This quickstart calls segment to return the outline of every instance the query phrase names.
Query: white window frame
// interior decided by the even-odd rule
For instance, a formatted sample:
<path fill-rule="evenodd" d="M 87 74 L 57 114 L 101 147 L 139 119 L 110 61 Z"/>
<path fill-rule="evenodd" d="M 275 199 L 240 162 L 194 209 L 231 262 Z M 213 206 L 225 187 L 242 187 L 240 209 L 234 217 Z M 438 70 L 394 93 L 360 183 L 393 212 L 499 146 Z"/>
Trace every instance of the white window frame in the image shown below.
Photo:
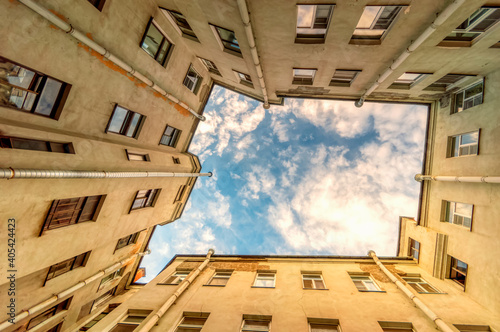
<path fill-rule="evenodd" d="M 488 7 L 485 6 L 480 8 L 473 13 L 463 22 L 455 29 L 450 33 L 473 33 L 478 35 L 474 37 L 469 41 L 471 42 L 475 41 L 478 37 L 482 36 L 485 32 L 489 30 L 498 24 L 498 20 L 483 31 L 472 31 L 474 28 L 490 15 L 496 10 L 500 9 L 500 8 Z M 462 29 L 458 28 L 465 22 L 471 20 L 471 16 L 474 20 L 477 17 L 473 17 L 476 13 L 482 11 L 482 13 L 479 13 L 479 16 L 475 22 L 467 26 L 466 28 Z M 447 40 L 448 36 L 445 39 L 445 41 L 455 41 L 453 40 Z"/>
<path fill-rule="evenodd" d="M 193 331 L 193 332 L 200 331 L 201 331 L 208 318 L 208 315 L 207 317 L 197 316 L 192 316 L 184 314 L 179 323 L 173 332 L 177 332 L 179 328 L 186 328 Z M 190 319 L 204 319 L 204 320 L 203 324 L 184 324 L 184 321 L 187 319 L 185 318 Z"/>
<path fill-rule="evenodd" d="M 206 285 L 213 286 L 225 287 L 227 284 L 232 275 L 233 271 L 216 271 L 210 279 Z M 226 283 L 222 285 L 220 284 L 212 284 L 212 281 L 215 279 L 226 279 Z"/>
<path fill-rule="evenodd" d="M 136 327 L 140 325 L 152 311 L 150 310 L 129 309 L 128 311 L 119 321 L 111 330 L 111 331 L 119 325 L 131 325 L 136 326 Z M 127 321 L 130 316 L 143 318 L 142 319 L 139 323 L 139 321 Z"/>
<path fill-rule="evenodd" d="M 105 287 L 116 280 L 121 278 L 126 268 L 127 267 L 123 267 L 102 278 L 100 282 L 99 289 L 98 287 L 99 290 Z M 105 280 L 104 282 L 102 281 Z"/>
<path fill-rule="evenodd" d="M 233 71 L 237 78 L 239 83 L 252 88 L 254 87 L 253 82 L 250 75 L 234 70 Z M 248 75 L 249 81 L 247 78 Z"/>
<path fill-rule="evenodd" d="M 474 210 L 474 204 L 465 203 L 450 201 L 443 201 L 443 222 L 448 222 L 448 223 L 464 227 L 470 230 L 472 226 Z M 463 204 L 471 206 L 471 211 L 470 215 L 461 214 L 456 212 L 456 204 Z M 464 220 L 469 219 L 468 225 L 465 225 Z M 460 223 L 457 222 L 462 218 Z"/>
<path fill-rule="evenodd" d="M 317 73 L 317 69 L 315 68 L 293 68 L 293 72 L 292 70 L 293 75 L 292 84 L 295 85 L 313 85 L 316 73 Z M 311 75 L 307 74 L 301 74 L 297 71 L 312 71 Z M 312 80 L 303 82 L 304 79 Z M 295 81 L 296 79 L 301 81 Z"/>
<path fill-rule="evenodd" d="M 241 325 L 240 332 L 270 332 L 271 330 L 271 319 L 251 318 L 246 318 L 244 317 Z M 267 330 L 259 328 L 257 329 L 245 328 L 246 321 L 251 321 L 266 322 L 268 323 L 268 327 Z"/>
<path fill-rule="evenodd" d="M 210 60 L 204 58 L 198 57 L 198 58 L 208 71 L 215 74 L 219 76 L 222 76 L 218 68 L 214 62 Z"/>
<path fill-rule="evenodd" d="M 388 5 L 384 6 L 370 5 L 366 5 L 355 29 L 352 36 L 351 41 L 362 40 L 376 41 L 380 42 L 391 28 L 396 21 L 399 15 L 402 11 L 405 6 L 401 5 Z M 375 27 L 386 7 L 399 7 L 399 9 L 385 29 L 375 29 Z M 358 27 L 366 11 L 370 7 L 380 7 L 377 13 L 374 17 L 369 27 Z M 370 36 L 375 36 L 379 35 L 380 33 L 380 38 L 373 38 Z M 355 33 L 358 32 L 358 34 Z"/>
<path fill-rule="evenodd" d="M 185 279 L 186 279 L 191 272 L 192 271 L 182 270 L 181 271 L 177 271 L 172 274 L 165 279 L 164 284 L 174 285 L 178 285 Z M 167 283 L 168 280 L 173 277 L 178 277 L 172 282 Z"/>
<path fill-rule="evenodd" d="M 318 273 L 311 273 L 303 272 L 302 275 L 302 281 L 303 289 L 327 289 L 326 286 L 326 284 L 322 276 L 322 274 Z M 304 279 L 305 280 L 311 280 L 312 282 L 312 287 L 305 287 Z M 323 284 L 323 288 L 318 288 L 315 281 L 317 280 L 320 280 Z"/>
<path fill-rule="evenodd" d="M 350 277 L 358 291 L 363 292 L 383 292 L 376 282 L 375 282 L 371 276 L 372 275 L 360 274 L 349 274 Z M 355 282 L 353 281 L 360 281 L 363 285 L 365 289 L 359 289 Z M 369 289 L 370 288 L 366 286 L 371 284 L 376 288 L 375 290 Z"/>
<path fill-rule="evenodd" d="M 459 91 L 453 95 L 453 104 L 451 110 L 452 110 L 451 114 L 459 113 L 476 106 L 481 105 L 484 101 L 484 80 L 481 80 L 469 85 L 460 91 Z M 477 93 L 471 96 L 466 98 L 467 91 L 471 90 L 482 83 L 482 88 L 480 93 Z M 462 97 L 462 106 L 460 110 L 456 104 L 457 98 L 461 95 Z M 466 108 L 466 103 L 472 101 L 472 105 L 467 107 Z"/>
<path fill-rule="evenodd" d="M 478 131 L 473 131 L 456 135 L 449 137 L 449 158 L 457 157 L 470 156 L 474 156 L 479 154 L 480 131 L 481 130 L 476 130 Z M 464 136 L 473 133 L 477 133 L 477 142 L 464 144 L 461 143 Z M 458 143 L 458 155 L 455 155 L 455 149 L 452 148 Z M 476 146 L 476 153 L 469 153 L 471 148 Z M 466 148 L 468 148 L 466 153 L 461 152 Z"/>
<path fill-rule="evenodd" d="M 183 81 L 183 86 L 184 86 L 192 92 L 196 94 L 198 93 L 197 89 L 201 79 L 203 79 L 201 75 L 196 70 L 192 64 L 191 64 L 189 68 Z M 189 75 L 192 70 L 195 74 L 197 76 L 193 78 Z M 192 86 L 191 87 L 186 84 L 192 84 Z"/>
<path fill-rule="evenodd" d="M 274 288 L 276 284 L 276 272 L 267 272 L 263 271 L 261 272 L 257 272 L 256 275 L 253 286 L 251 287 L 264 288 Z M 258 281 L 269 281 L 267 280 L 271 280 L 273 281 L 273 285 L 271 286 L 263 286 L 257 285 Z M 274 276 L 272 278 L 268 276 L 262 276 L 264 275 L 268 275 L 271 274 Z"/>
<path fill-rule="evenodd" d="M 416 291 L 419 293 L 424 294 L 438 294 L 442 293 L 442 292 L 421 277 L 419 276 L 413 276 L 409 275 L 411 276 L 405 276 L 401 278 L 411 287 Z M 434 290 L 433 292 L 428 291 L 428 290 L 421 286 L 422 285 L 428 285 L 429 287 L 430 288 Z M 417 280 L 409 280 L 411 279 L 419 279 Z"/>
<path fill-rule="evenodd" d="M 305 43 L 309 43 L 312 41 L 304 41 L 310 39 L 312 40 L 317 39 L 316 43 L 324 43 L 326 35 L 331 23 L 333 13 L 335 8 L 335 4 L 297 4 L 296 36 L 296 42 L 301 43 L 301 39 Z M 299 16 L 301 12 L 301 6 L 308 6 L 312 7 L 312 17 L 311 21 L 309 25 L 303 25 L 299 26 Z M 329 11 L 326 17 L 317 17 L 318 6 L 329 6 Z M 327 22 L 326 28 L 314 28 L 315 23 L 318 18 L 326 18 Z"/>

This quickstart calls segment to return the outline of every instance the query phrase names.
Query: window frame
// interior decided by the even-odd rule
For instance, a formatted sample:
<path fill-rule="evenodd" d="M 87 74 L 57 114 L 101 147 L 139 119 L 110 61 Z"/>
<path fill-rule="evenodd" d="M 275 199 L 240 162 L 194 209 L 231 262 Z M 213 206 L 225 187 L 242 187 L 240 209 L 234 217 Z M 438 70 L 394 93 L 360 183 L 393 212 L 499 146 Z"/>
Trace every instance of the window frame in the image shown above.
<path fill-rule="evenodd" d="M 295 66 L 292 70 L 292 85 L 312 85 L 314 84 L 314 80 L 318 70 L 315 68 L 295 68 Z M 309 70 L 314 71 L 312 77 L 307 77 L 304 75 L 300 75 L 295 73 L 296 70 Z"/>
<path fill-rule="evenodd" d="M 136 194 L 129 210 L 129 214 L 133 211 L 140 210 L 146 208 L 154 207 L 156 203 L 161 192 L 161 188 L 157 188 L 159 189 L 151 189 L 139 190 Z M 140 202 L 141 200 L 145 203 L 144 204 L 135 208 L 134 205 L 137 202 L 135 201 Z M 146 192 L 143 194 L 144 195 L 139 197 L 139 194 L 143 195 L 142 194 L 141 192 Z"/>
<path fill-rule="evenodd" d="M 223 51 L 228 53 L 239 57 L 243 57 L 242 54 L 240 45 L 236 36 L 236 32 L 232 30 L 224 28 L 220 26 L 213 24 L 209 23 L 210 26 L 216 38 L 216 39 Z M 222 39 L 221 35 L 220 34 L 219 29 L 221 29 L 229 32 L 234 34 L 234 35 L 236 42 L 228 40 Z M 235 47 L 231 48 L 226 46 L 225 42 L 226 42 L 232 45 L 237 45 L 237 47 Z"/>
<path fill-rule="evenodd" d="M 52 265 L 47 269 L 49 269 L 42 287 L 45 286 L 48 281 L 56 278 L 61 275 L 65 274 L 76 269 L 80 267 L 85 267 L 90 257 L 91 251 L 86 252 L 81 254 Z M 60 270 L 64 270 L 63 272 L 56 274 Z M 58 269 L 59 266 L 62 266 L 63 268 Z M 52 272 L 52 277 L 51 275 Z"/>
<path fill-rule="evenodd" d="M 380 326 L 383 331 L 394 332 L 415 332 L 414 327 L 412 323 L 408 322 L 403 322 L 383 321 L 378 321 L 378 322 Z"/>
<path fill-rule="evenodd" d="M 180 329 L 178 328 L 188 329 L 193 332 L 197 331 L 201 331 L 208 318 L 210 314 L 209 313 L 191 312 L 184 312 L 179 322 L 176 326 L 175 330 L 172 332 L 176 332 Z M 186 324 L 185 321 L 190 319 L 197 320 L 203 320 L 203 324 Z"/>
<path fill-rule="evenodd" d="M 425 79 L 431 75 L 433 74 L 431 73 L 415 72 L 405 72 L 402 74 L 395 80 L 393 82 L 389 87 L 389 89 L 401 89 L 410 90 L 416 85 L 420 83 Z M 419 75 L 413 79 L 409 79 L 401 78 L 405 75 L 409 75 Z"/>
<path fill-rule="evenodd" d="M 114 252 L 115 252 L 118 250 L 126 247 L 133 244 L 136 244 L 141 232 L 141 231 L 134 233 L 124 237 L 120 238 L 116 244 Z M 123 242 L 123 243 L 120 242 L 124 241 Z"/>
<path fill-rule="evenodd" d="M 29 320 L 26 326 L 26 330 L 30 330 L 55 316 L 61 312 L 62 312 L 66 310 L 66 312 L 71 304 L 73 297 L 71 297 L 45 310 Z M 33 325 L 31 325 L 33 321 L 34 321 L 38 318 L 42 318 L 40 317 L 47 317 L 47 318 Z"/>
<path fill-rule="evenodd" d="M 428 282 L 419 275 L 414 275 L 408 274 L 405 276 L 400 277 L 414 290 L 420 294 L 444 294 L 434 286 Z M 431 289 L 434 291 L 429 291 L 424 287 L 420 285 L 426 285 Z"/>
<path fill-rule="evenodd" d="M 165 15 L 169 21 L 181 36 L 194 41 L 199 42 L 199 40 L 196 35 L 186 18 L 183 14 L 178 11 L 165 8 L 160 6 L 159 8 Z M 176 14 L 181 16 L 185 22 L 184 26 L 182 21 L 181 23 L 176 15 Z"/>
<path fill-rule="evenodd" d="M 173 203 L 181 202 L 183 199 L 185 193 L 188 186 L 186 185 L 181 185 L 179 188 L 175 198 L 174 199 Z"/>
<path fill-rule="evenodd" d="M 226 286 L 234 271 L 232 270 L 216 270 L 212 276 L 204 286 L 224 287 Z M 225 280 L 225 284 L 212 284 L 212 281 L 215 279 Z"/>
<path fill-rule="evenodd" d="M 447 274 L 447 278 L 451 280 L 458 285 L 463 288 L 464 292 L 466 287 L 467 281 L 468 268 L 468 264 L 450 255 L 448 255 L 448 259 L 449 267 Z M 466 271 L 464 272 L 459 270 L 457 266 L 458 266 L 459 262 L 466 265 Z M 462 275 L 464 278 L 464 280 L 462 284 L 458 279 L 458 274 Z"/>
<path fill-rule="evenodd" d="M 115 280 L 120 279 L 123 275 L 126 268 L 126 266 L 122 266 L 121 268 L 110 273 L 102 278 L 101 278 L 97 292 L 109 285 L 109 284 L 114 282 Z"/>
<path fill-rule="evenodd" d="M 420 242 L 413 239 L 414 238 L 409 238 L 408 245 L 408 256 L 411 257 L 418 262 L 419 262 L 421 246 Z M 417 253 L 415 256 L 415 252 Z"/>
<path fill-rule="evenodd" d="M 361 273 L 351 273 L 347 272 L 350 277 L 352 282 L 359 292 L 378 292 L 385 293 L 372 277 L 371 274 Z M 371 290 L 366 286 L 365 282 L 362 278 L 366 279 L 366 278 L 373 284 L 376 289 L 377 290 Z M 365 289 L 360 289 L 356 283 L 355 284 L 355 280 L 360 281 Z"/>
<path fill-rule="evenodd" d="M 0 149 L 25 150 L 31 151 L 46 152 L 58 153 L 69 154 L 75 154 L 75 150 L 72 142 L 58 142 L 41 140 L 28 138 L 0 135 Z M 45 147 L 45 149 L 19 147 L 18 143 L 23 143 L 39 144 L 39 147 Z"/>
<path fill-rule="evenodd" d="M 442 213 L 441 222 L 445 222 L 451 224 L 462 227 L 472 232 L 472 226 L 474 218 L 473 219 L 474 211 L 474 204 L 458 202 L 454 201 L 442 200 Z M 469 217 L 463 214 L 455 212 L 456 208 L 456 204 L 463 204 L 471 206 L 471 212 Z M 462 223 L 460 224 L 455 222 L 455 215 L 462 217 Z M 470 219 L 469 226 L 466 226 L 464 222 L 466 218 Z M 451 210 L 453 205 L 453 211 Z"/>
<path fill-rule="evenodd" d="M 131 110 L 121 106 L 116 103 L 107 125 L 104 133 L 110 133 L 132 138 L 137 140 L 139 136 L 146 119 L 147 118 L 143 114 L 132 111 Z M 112 131 L 110 128 L 111 125 L 118 108 L 126 111 L 127 112 L 124 119 L 118 132 Z M 128 136 L 127 133 L 131 127 L 135 114 L 138 114 L 140 116 L 138 121 L 133 132 L 133 136 Z"/>
<path fill-rule="evenodd" d="M 453 324 L 454 327 L 461 332 L 490 332 L 492 331 L 490 326 L 488 325 L 480 325 L 462 324 Z"/>
<path fill-rule="evenodd" d="M 360 17 L 353 33 L 348 44 L 365 45 L 380 45 L 394 25 L 401 13 L 407 5 L 366 5 L 363 10 L 363 12 Z M 371 23 L 369 28 L 357 28 L 360 22 L 365 14 L 365 10 L 369 7 L 384 7 L 379 10 Z M 385 9 L 385 7 L 398 7 L 396 13 L 392 17 L 386 28 L 382 29 L 375 29 L 375 26 L 380 23 L 377 22 L 381 19 L 380 15 L 381 16 Z M 356 30 L 367 30 L 371 31 L 376 30 L 384 30 L 378 38 L 372 38 L 371 36 L 361 35 L 356 35 Z"/>
<path fill-rule="evenodd" d="M 327 290 L 326 284 L 322 275 L 322 273 L 312 272 L 303 271 L 302 273 L 301 271 L 302 283 L 303 289 L 312 290 Z M 312 287 L 306 287 L 305 282 L 305 280 L 309 280 L 313 281 L 311 283 Z M 319 288 L 316 282 L 318 280 L 318 276 L 323 286 L 322 288 Z"/>
<path fill-rule="evenodd" d="M 332 327 L 336 329 L 334 331 L 341 332 L 341 328 L 340 323 L 338 319 L 334 319 L 316 318 L 307 318 L 308 326 L 308 331 L 310 332 L 314 332 L 313 328 L 322 328 L 324 329 L 328 327 Z M 319 327 L 315 327 L 312 325 L 319 325 Z"/>
<path fill-rule="evenodd" d="M 363 70 L 347 69 L 336 69 L 331 79 L 330 80 L 329 86 L 344 87 L 350 87 L 354 81 L 359 75 L 362 71 Z M 335 78 L 335 74 L 337 74 L 337 72 L 355 72 L 354 76 L 351 78 L 349 82 L 340 78 L 339 77 Z M 338 81 L 333 81 L 336 79 Z"/>
<path fill-rule="evenodd" d="M 254 284 L 253 282 L 252 288 L 275 288 L 276 286 L 276 271 L 257 271 L 257 272 L 254 279 Z M 267 276 L 263 277 L 259 275 L 267 275 L 271 274 L 273 275 L 272 280 L 273 281 L 272 286 L 262 286 L 256 284 L 260 281 L 267 281 L 271 280 L 271 277 Z"/>
<path fill-rule="evenodd" d="M 182 130 L 176 128 L 169 125 L 167 125 L 164 130 L 160 139 L 159 145 L 168 146 L 174 148 L 175 148 L 180 139 L 181 133 L 182 135 Z M 172 134 L 169 136 L 165 134 L 169 128 L 172 128 L 173 130 Z M 168 139 L 168 144 L 162 143 L 164 137 L 170 137 L 169 141 Z"/>
<path fill-rule="evenodd" d="M 479 149 L 481 129 L 477 129 L 479 130 L 467 132 L 451 136 L 448 137 L 447 158 L 453 158 L 469 156 L 476 156 L 480 153 Z M 473 144 L 474 143 L 461 144 L 462 136 L 467 135 L 473 133 L 477 133 L 477 143 Z M 476 145 L 476 153 L 461 154 L 461 149 L 465 147 L 472 147 Z M 455 149 L 454 148 L 458 139 L 458 155 L 455 155 Z"/>
<path fill-rule="evenodd" d="M 203 79 L 203 78 L 194 67 L 191 63 L 186 74 L 183 80 L 183 81 L 182 85 L 196 95 L 198 93 L 202 83 Z M 194 72 L 196 80 L 194 81 L 193 81 L 189 78 L 190 72 Z M 187 84 L 186 86 L 186 82 L 192 82 L 193 84 L 192 88 L 190 88 Z"/>
<path fill-rule="evenodd" d="M 84 222 L 96 222 L 105 200 L 107 195 L 95 195 L 93 196 L 76 197 L 74 198 L 53 200 L 46 216 L 40 232 L 39 236 L 41 236 L 46 232 L 55 229 L 66 227 Z M 73 210 L 73 215 L 76 211 L 78 214 L 70 216 L 72 217 L 67 224 L 51 226 L 58 211 L 59 204 L 64 204 L 64 201 L 70 200 L 74 200 L 78 198 L 78 202 L 74 203 L 75 207 Z M 86 207 L 86 205 L 89 201 L 89 199 L 96 199 L 98 200 L 92 213 L 92 217 L 88 220 L 82 220 L 82 215 Z M 64 211 L 70 211 L 68 210 L 61 210 Z"/>
<path fill-rule="evenodd" d="M 480 105 L 484 103 L 484 89 L 485 81 L 486 80 L 482 79 L 471 84 L 453 94 L 452 105 L 450 108 L 450 114 L 457 114 Z M 482 85 L 481 93 L 476 94 L 471 97 L 466 98 L 467 91 L 474 88 L 479 85 Z M 457 106 L 458 96 L 462 94 L 462 108 L 459 110 Z M 473 105 L 465 108 L 465 103 L 469 100 L 473 100 Z M 481 96 L 481 101 L 476 105 L 475 102 L 477 96 Z"/>
<path fill-rule="evenodd" d="M 256 332 L 260 331 L 265 332 L 270 332 L 271 330 L 272 316 L 256 315 L 243 315 L 241 326 L 240 328 L 240 332 Z M 263 330 L 261 329 L 257 330 L 249 328 L 245 328 L 245 325 L 247 321 L 252 322 L 267 322 L 267 326 L 268 326 L 267 330 Z"/>
<path fill-rule="evenodd" d="M 150 155 L 146 153 L 132 152 L 127 149 L 125 149 L 127 160 L 132 161 L 142 161 L 149 162 L 151 161 L 149 156 Z M 131 159 L 131 156 L 135 156 L 137 157 L 132 157 Z M 134 159 L 135 158 L 137 159 Z"/>
<path fill-rule="evenodd" d="M 135 328 L 134 329 L 144 322 L 144 321 L 152 312 L 152 310 L 132 309 L 128 309 L 127 313 L 109 330 L 109 332 L 113 332 L 119 329 L 116 329 L 121 326 L 135 326 Z M 130 318 L 128 317 L 138 317 L 142 318 L 140 322 L 136 321 L 128 321 L 126 320 Z"/>
<path fill-rule="evenodd" d="M 239 81 L 239 85 L 240 84 L 244 85 L 250 88 L 254 88 L 253 82 L 250 75 L 248 74 L 246 74 L 236 70 L 233 70 L 236 76 Z"/>
<path fill-rule="evenodd" d="M 93 7 L 100 11 L 102 11 L 103 8 L 106 0 L 87 0 Z"/>
<path fill-rule="evenodd" d="M 173 52 L 175 45 L 171 40 L 155 21 L 153 16 L 151 17 L 147 25 L 139 46 L 142 50 L 152 58 L 163 67 L 166 67 Z M 163 36 L 162 40 L 159 45 L 157 52 L 154 56 L 147 52 L 143 47 L 145 41 L 148 35 L 147 34 L 151 25 L 154 25 L 156 29 Z M 165 57 L 162 61 L 158 61 L 158 57 L 165 42 L 169 42 L 169 45 L 165 52 Z"/>
<path fill-rule="evenodd" d="M 199 57 L 198 58 L 209 72 L 219 76 L 222 77 L 222 75 L 214 62 L 205 58 Z"/>
<path fill-rule="evenodd" d="M 0 57 L 0 64 L 3 62 L 13 64 L 11 65 L 19 67 L 19 72 L 22 69 L 33 72 L 33 76 L 29 84 L 28 88 L 26 88 L 3 81 L 1 84 L 18 90 L 34 94 L 35 96 L 29 110 L 17 107 L 12 104 L 5 105 L 0 103 L 1 107 L 7 108 L 48 118 L 58 120 L 61 114 L 70 92 L 72 85 L 62 81 L 26 66 L 1 56 Z M 36 111 L 39 101 L 44 91 L 48 78 L 61 84 L 60 88 L 49 115 L 37 112 Z M 26 101 L 27 95 L 23 101 L 23 106 Z M 30 88 L 34 88 L 31 91 Z"/>
<path fill-rule="evenodd" d="M 163 281 L 157 284 L 164 285 L 178 285 L 184 281 L 189 275 L 192 271 L 193 270 L 176 270 Z M 175 278 L 171 281 L 173 282 L 168 282 L 171 278 Z"/>
<path fill-rule="evenodd" d="M 335 10 L 336 4 L 327 4 L 301 3 L 297 3 L 296 6 L 297 6 L 296 15 L 297 16 L 295 28 L 295 44 L 325 44 L 327 34 L 331 25 L 333 13 Z M 315 26 L 320 23 L 315 22 L 320 18 L 324 20 L 324 18 L 316 16 L 318 10 L 318 6 L 329 6 L 329 12 L 326 18 L 326 26 L 324 32 L 318 33 L 306 33 L 302 30 L 299 34 L 299 29 L 309 29 L 313 32 L 313 30 L 318 29 L 323 30 L 322 28 L 315 28 Z M 304 26 L 299 27 L 299 17 L 300 7 L 298 6 L 314 6 L 311 24 L 308 27 Z"/>

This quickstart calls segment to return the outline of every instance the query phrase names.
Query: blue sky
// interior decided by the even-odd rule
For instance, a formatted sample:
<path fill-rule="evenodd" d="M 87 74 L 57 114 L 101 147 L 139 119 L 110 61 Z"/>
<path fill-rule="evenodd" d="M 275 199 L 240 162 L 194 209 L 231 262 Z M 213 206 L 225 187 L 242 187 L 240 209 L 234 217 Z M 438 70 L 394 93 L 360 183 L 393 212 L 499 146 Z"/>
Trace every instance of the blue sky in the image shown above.
<path fill-rule="evenodd" d="M 150 244 L 153 253 L 142 260 L 148 274 L 141 282 L 150 281 L 175 254 L 205 254 L 209 248 L 214 248 L 218 254 L 250 254 L 365 255 L 371 248 L 382 256 L 396 256 L 397 230 L 400 216 L 416 216 L 418 203 L 419 185 L 412 177 L 421 171 L 427 113 L 427 107 L 419 105 L 368 103 L 357 109 L 352 102 L 303 99 L 286 99 L 283 106 L 273 106 L 266 111 L 259 102 L 217 86 L 213 91 L 204 113 L 207 119 L 199 125 L 189 151 L 199 156 L 204 171 L 213 171 L 213 178 L 199 178 L 181 219 L 164 226 L 158 226 Z"/>

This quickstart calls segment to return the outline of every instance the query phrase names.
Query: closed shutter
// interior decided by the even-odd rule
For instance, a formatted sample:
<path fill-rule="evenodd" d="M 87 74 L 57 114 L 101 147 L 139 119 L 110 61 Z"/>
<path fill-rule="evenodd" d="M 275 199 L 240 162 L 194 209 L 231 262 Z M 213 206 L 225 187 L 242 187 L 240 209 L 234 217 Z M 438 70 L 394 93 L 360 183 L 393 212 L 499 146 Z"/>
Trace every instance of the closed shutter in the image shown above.
<path fill-rule="evenodd" d="M 78 223 L 79 222 L 81 222 L 93 220 L 94 215 L 99 203 L 102 196 L 90 196 L 86 198 Z"/>
<path fill-rule="evenodd" d="M 55 200 L 52 205 L 48 216 L 45 223 L 44 229 L 52 229 L 65 226 L 76 223 L 78 220 L 81 208 L 86 197 L 81 198 L 75 198 L 59 200 Z"/>

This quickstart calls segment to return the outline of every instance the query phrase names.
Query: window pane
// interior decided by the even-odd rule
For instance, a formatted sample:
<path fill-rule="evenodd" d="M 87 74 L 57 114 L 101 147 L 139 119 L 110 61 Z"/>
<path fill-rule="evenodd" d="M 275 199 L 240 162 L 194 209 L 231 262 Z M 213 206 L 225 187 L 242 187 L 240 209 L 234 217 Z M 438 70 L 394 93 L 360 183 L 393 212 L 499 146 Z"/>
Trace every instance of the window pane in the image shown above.
<path fill-rule="evenodd" d="M 168 53 L 168 51 L 171 45 L 171 43 L 165 38 L 163 43 L 159 52 L 156 60 L 160 63 L 163 64 L 165 60 Z"/>
<path fill-rule="evenodd" d="M 141 117 L 142 117 L 141 115 L 137 113 L 133 113 L 131 121 L 128 129 L 125 135 L 129 137 L 134 137 L 138 126 L 140 122 Z"/>
<path fill-rule="evenodd" d="M 35 113 L 50 116 L 57 100 L 57 98 L 62 87 L 62 83 L 55 80 L 51 78 L 47 78 L 45 85 L 41 93 L 41 96 L 35 109 Z"/>
<path fill-rule="evenodd" d="M 455 203 L 455 212 L 465 216 L 472 216 L 472 210 L 473 206 L 471 204 L 459 203 Z"/>
<path fill-rule="evenodd" d="M 313 5 L 298 5 L 297 26 L 297 28 L 311 28 L 313 24 L 315 8 L 317 6 Z"/>
<path fill-rule="evenodd" d="M 474 133 L 462 134 L 461 137 L 461 143 L 462 145 L 467 144 L 473 144 L 478 142 L 478 132 L 472 132 Z"/>
<path fill-rule="evenodd" d="M 117 106 L 113 114 L 110 124 L 108 128 L 108 131 L 116 133 L 120 133 L 121 129 L 129 111 L 120 107 L 121 106 Z"/>
<path fill-rule="evenodd" d="M 234 33 L 233 31 L 228 30 L 218 27 L 216 27 L 217 30 L 222 40 L 229 42 L 237 47 L 238 47 L 238 43 Z"/>
<path fill-rule="evenodd" d="M 147 32 L 143 43 L 141 46 L 144 50 L 154 58 L 155 58 L 157 54 L 162 41 L 164 37 L 161 33 L 156 27 L 153 23 L 151 23 Z"/>
<path fill-rule="evenodd" d="M 374 21 L 383 7 L 381 6 L 366 6 L 360 19 L 356 27 L 358 29 L 369 29 L 371 28 Z"/>
<path fill-rule="evenodd" d="M 336 332 L 338 331 L 337 326 L 333 325 L 319 324 L 315 324 L 311 323 L 310 325 L 311 329 L 311 332 Z"/>

